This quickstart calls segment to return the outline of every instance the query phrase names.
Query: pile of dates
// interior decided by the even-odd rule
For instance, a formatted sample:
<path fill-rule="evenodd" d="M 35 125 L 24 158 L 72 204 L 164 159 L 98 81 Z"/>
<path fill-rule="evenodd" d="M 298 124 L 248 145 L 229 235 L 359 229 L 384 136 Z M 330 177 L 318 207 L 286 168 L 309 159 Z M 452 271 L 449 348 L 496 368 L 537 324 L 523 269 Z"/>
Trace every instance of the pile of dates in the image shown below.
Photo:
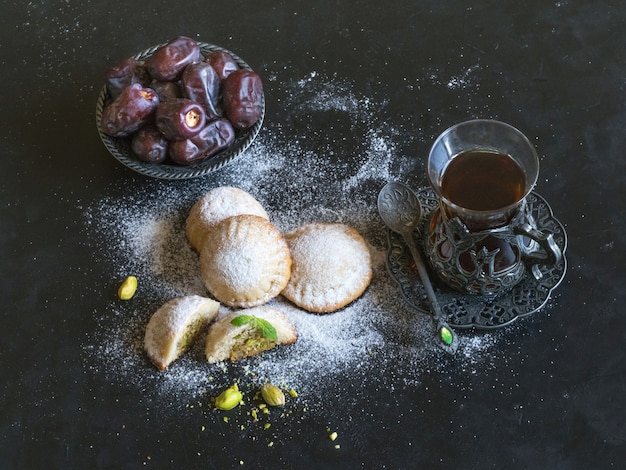
<path fill-rule="evenodd" d="M 129 138 L 133 153 L 142 161 L 152 163 L 171 162 L 181 165 L 195 165 L 233 144 L 237 132 L 250 128 L 260 119 L 263 111 L 263 89 L 260 77 L 253 71 L 240 68 L 231 55 L 221 50 L 216 50 L 204 57 L 197 42 L 191 38 L 179 36 L 156 49 L 154 54 L 141 61 L 129 57 L 106 72 L 105 81 L 111 100 L 103 110 L 100 124 L 102 132 L 114 138 Z"/>

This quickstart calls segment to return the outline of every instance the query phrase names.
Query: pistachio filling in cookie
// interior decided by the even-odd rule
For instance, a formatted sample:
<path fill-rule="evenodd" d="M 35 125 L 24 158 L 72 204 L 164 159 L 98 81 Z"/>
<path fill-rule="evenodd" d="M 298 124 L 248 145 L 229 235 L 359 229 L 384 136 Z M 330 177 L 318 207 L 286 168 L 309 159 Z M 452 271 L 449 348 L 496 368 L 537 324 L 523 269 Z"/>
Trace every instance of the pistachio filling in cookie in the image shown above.
<path fill-rule="evenodd" d="M 215 363 L 227 360 L 236 361 L 259 354 L 280 345 L 293 344 L 297 339 L 297 333 L 294 327 L 285 315 L 280 310 L 266 306 L 253 307 L 255 308 L 238 310 L 225 315 L 210 326 L 206 339 L 205 351 L 208 362 Z"/>
<path fill-rule="evenodd" d="M 234 343 L 230 352 L 229 360 L 233 361 L 237 361 L 243 358 L 252 356 L 264 351 L 272 349 L 276 345 L 276 341 L 268 338 L 264 335 L 262 331 L 257 328 L 249 329 L 234 337 Z"/>
<path fill-rule="evenodd" d="M 144 339 L 144 348 L 151 362 L 163 371 L 174 361 L 187 351 L 200 332 L 218 315 L 219 303 L 211 299 L 195 295 L 173 298 L 163 304 L 151 317 L 146 327 Z"/>

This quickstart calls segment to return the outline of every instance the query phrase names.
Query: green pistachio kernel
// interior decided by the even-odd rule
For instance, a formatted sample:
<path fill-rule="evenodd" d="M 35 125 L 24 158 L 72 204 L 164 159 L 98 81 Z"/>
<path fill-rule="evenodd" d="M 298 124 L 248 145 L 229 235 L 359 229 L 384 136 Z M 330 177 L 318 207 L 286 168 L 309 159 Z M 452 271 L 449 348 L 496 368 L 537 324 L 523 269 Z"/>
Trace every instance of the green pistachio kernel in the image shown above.
<path fill-rule="evenodd" d="M 118 297 L 122 300 L 127 300 L 131 299 L 134 295 L 136 291 L 138 283 L 136 276 L 128 276 L 121 284 L 118 289 Z"/>
<path fill-rule="evenodd" d="M 281 406 L 285 404 L 285 397 L 283 392 L 276 386 L 270 383 L 265 383 L 261 388 L 261 394 L 264 400 L 268 405 L 273 406 Z"/>
<path fill-rule="evenodd" d="M 239 405 L 242 400 L 243 396 L 239 390 L 237 384 L 235 384 L 225 390 L 216 398 L 215 403 L 216 408 L 223 410 L 230 410 Z"/>

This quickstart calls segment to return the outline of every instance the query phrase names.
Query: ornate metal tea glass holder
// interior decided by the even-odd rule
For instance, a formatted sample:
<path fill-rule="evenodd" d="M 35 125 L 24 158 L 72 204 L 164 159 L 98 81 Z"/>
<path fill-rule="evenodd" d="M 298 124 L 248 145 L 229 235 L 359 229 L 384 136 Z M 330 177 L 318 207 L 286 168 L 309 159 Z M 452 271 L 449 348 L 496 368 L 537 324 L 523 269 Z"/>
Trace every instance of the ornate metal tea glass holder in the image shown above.
<path fill-rule="evenodd" d="M 473 294 L 494 295 L 515 285 L 523 279 L 528 265 L 539 264 L 556 265 L 563 255 L 549 231 L 541 232 L 527 209 L 527 200 L 538 178 L 539 162 L 535 149 L 527 138 L 516 128 L 500 121 L 477 119 L 456 124 L 445 131 L 435 140 L 428 157 L 427 174 L 431 185 L 439 200 L 438 209 L 433 213 L 425 240 L 425 251 L 431 265 L 439 277 L 450 286 L 460 291 Z M 454 200 L 444 188 L 446 184 L 444 175 L 452 174 L 452 188 L 459 192 Z M 474 196 L 483 190 L 497 202 L 480 199 L 478 205 Z M 460 170 L 450 170 L 458 161 L 463 162 Z"/>
<path fill-rule="evenodd" d="M 452 288 L 466 293 L 492 296 L 509 289 L 519 283 L 527 273 L 528 268 L 535 264 L 545 264 L 554 265 L 560 261 L 562 254 L 551 233 L 545 233 L 539 230 L 524 200 L 509 222 L 502 226 L 473 232 L 458 216 L 449 216 L 444 203 L 440 201 L 439 208 L 432 213 L 428 229 L 428 233 L 424 234 L 424 247 L 427 258 L 432 268 L 441 279 Z"/>

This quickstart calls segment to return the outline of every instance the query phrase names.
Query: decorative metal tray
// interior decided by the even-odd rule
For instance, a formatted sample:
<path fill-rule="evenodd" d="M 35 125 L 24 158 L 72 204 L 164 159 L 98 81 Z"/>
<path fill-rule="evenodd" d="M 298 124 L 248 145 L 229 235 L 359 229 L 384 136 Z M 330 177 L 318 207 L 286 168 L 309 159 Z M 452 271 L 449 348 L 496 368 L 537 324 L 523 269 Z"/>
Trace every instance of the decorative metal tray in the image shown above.
<path fill-rule="evenodd" d="M 251 128 L 236 132 L 235 141 L 227 148 L 196 165 L 185 166 L 163 163 L 148 163 L 140 161 L 132 152 L 128 139 L 110 137 L 102 132 L 100 124 L 102 113 L 106 105 L 112 100 L 105 84 L 100 91 L 96 105 L 96 120 L 98 132 L 103 143 L 109 152 L 121 163 L 131 169 L 141 174 L 156 178 L 174 180 L 190 179 L 206 175 L 221 168 L 244 153 L 256 138 L 261 128 L 265 114 L 265 102 L 264 100 L 261 117 Z M 202 42 L 197 42 L 204 58 L 212 52 L 218 50 L 224 51 L 231 55 L 240 68 L 252 70 L 250 66 L 242 59 L 231 51 L 218 46 Z M 142 61 L 151 56 L 163 44 L 159 44 L 143 51 L 133 56 L 136 60 Z"/>
<path fill-rule="evenodd" d="M 567 236 L 563 226 L 553 215 L 552 210 L 546 201 L 533 191 L 527 198 L 528 208 L 539 230 L 545 230 L 553 233 L 554 239 L 563 254 L 562 260 L 554 266 L 534 265 L 522 281 L 509 290 L 494 297 L 466 294 L 455 291 L 433 277 L 434 288 L 449 325 L 454 328 L 494 329 L 507 325 L 519 318 L 532 314 L 542 308 L 547 302 L 552 292 L 564 278 L 567 264 L 565 254 L 567 243 Z M 402 295 L 410 306 L 421 313 L 430 314 L 427 296 L 413 263 L 411 255 L 401 236 L 390 230 L 388 234 L 389 248 L 387 258 L 387 267 L 393 279 L 399 284 Z M 422 206 L 423 216 L 422 222 L 414 234 L 419 247 L 423 247 L 422 234 L 426 233 L 431 214 L 438 206 L 438 200 L 430 187 L 419 189 L 416 193 Z"/>

